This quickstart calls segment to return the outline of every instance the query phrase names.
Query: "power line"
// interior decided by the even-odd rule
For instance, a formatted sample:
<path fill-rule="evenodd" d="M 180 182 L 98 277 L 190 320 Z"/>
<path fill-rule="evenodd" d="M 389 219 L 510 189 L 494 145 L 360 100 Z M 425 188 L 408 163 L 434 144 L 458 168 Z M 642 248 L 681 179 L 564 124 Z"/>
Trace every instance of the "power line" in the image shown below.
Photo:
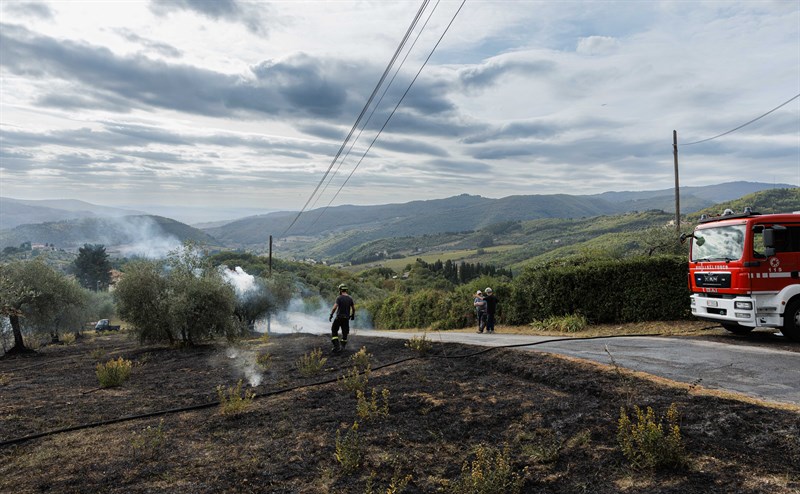
<path fill-rule="evenodd" d="M 366 103 L 362 109 L 356 121 L 340 147 L 325 173 L 304 205 L 287 228 L 283 231 L 282 236 L 286 234 L 294 225 L 306 209 L 335 164 L 368 108 L 395 62 L 406 43 L 423 12 L 430 0 L 423 0 L 422 4 L 416 14 L 394 54 Z"/>
<path fill-rule="evenodd" d="M 322 192 L 317 196 L 317 200 L 322 196 L 343 164 L 349 156 L 355 145 L 368 125 L 396 78 L 411 53 L 437 8 L 441 0 L 437 0 L 435 4 L 410 47 L 403 59 L 398 66 L 389 82 L 385 87 L 380 97 L 372 109 L 369 116 L 356 137 L 351 144 L 346 154 L 339 164 L 336 170 L 329 179 Z M 327 210 L 331 203 L 320 211 L 308 228 L 311 228 L 322 217 L 323 213 Z"/>
<path fill-rule="evenodd" d="M 777 110 L 786 105 L 792 101 L 800 97 L 800 94 L 795 95 L 795 96 L 783 103 L 769 111 L 739 126 L 721 134 L 705 139 L 684 144 L 681 146 L 687 146 L 701 143 L 710 141 L 726 135 L 736 131 L 750 124 L 755 122 Z"/>
<path fill-rule="evenodd" d="M 432 56 L 465 4 L 466 0 L 462 0 L 462 2 L 437 42 L 424 62 L 404 93 L 390 114 L 381 128 L 371 142 L 369 146 L 344 182 L 326 207 L 323 211 L 327 210 L 353 175 L 376 141 L 386 127 L 415 82 L 426 65 Z"/>
<path fill-rule="evenodd" d="M 351 142 L 346 154 L 339 162 L 339 164 L 329 178 L 322 191 L 317 196 L 309 209 L 313 209 L 319 199 L 322 197 L 340 169 L 349 156 L 355 145 L 369 124 L 377 109 L 381 104 L 388 91 L 416 45 L 440 2 L 440 0 L 438 0 L 431 10 L 425 22 L 420 29 L 417 34 L 414 41 L 411 45 L 400 63 L 395 69 L 394 73 L 388 84 L 386 84 L 380 97 L 374 105 L 368 117 L 355 138 Z M 314 225 L 320 216 L 317 216 L 309 227 Z"/>

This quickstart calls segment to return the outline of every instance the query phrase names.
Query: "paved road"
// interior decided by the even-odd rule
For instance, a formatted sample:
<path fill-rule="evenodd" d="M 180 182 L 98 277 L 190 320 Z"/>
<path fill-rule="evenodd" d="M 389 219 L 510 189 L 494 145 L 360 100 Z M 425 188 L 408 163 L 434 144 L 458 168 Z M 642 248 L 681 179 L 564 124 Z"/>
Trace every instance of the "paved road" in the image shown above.
<path fill-rule="evenodd" d="M 519 348 L 523 350 L 556 353 L 587 359 L 611 365 L 611 355 L 619 366 L 686 383 L 694 383 L 700 380 L 699 385 L 706 388 L 732 391 L 769 401 L 800 405 L 800 353 L 747 345 L 722 343 L 684 338 L 648 337 L 644 338 L 624 337 L 544 343 L 535 346 Z M 497 346 L 541 342 L 554 338 L 524 335 L 484 334 L 445 332 L 428 333 L 428 338 L 434 341 L 453 342 L 484 346 Z M 421 333 L 391 331 L 359 330 L 360 335 L 408 339 Z"/>

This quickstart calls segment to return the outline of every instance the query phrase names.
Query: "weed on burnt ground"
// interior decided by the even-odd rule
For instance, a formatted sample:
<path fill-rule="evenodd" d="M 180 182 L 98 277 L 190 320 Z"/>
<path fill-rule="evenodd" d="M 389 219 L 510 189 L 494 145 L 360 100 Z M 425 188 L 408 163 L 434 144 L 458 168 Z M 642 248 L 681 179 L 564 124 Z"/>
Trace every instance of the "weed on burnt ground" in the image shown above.
<path fill-rule="evenodd" d="M 37 358 L 0 362 L 0 373 L 8 377 L 0 395 L 0 441 L 62 426 L 216 401 L 218 385 L 228 389 L 243 380 L 245 389 L 257 394 L 250 405 L 236 414 L 224 414 L 218 406 L 55 435 L 0 448 L 0 492 L 147 492 L 192 493 L 233 492 L 322 493 L 409 492 L 469 492 L 474 488 L 560 493 L 677 492 L 684 494 L 719 492 L 769 493 L 800 492 L 800 412 L 696 393 L 697 386 L 669 386 L 613 368 L 536 353 L 497 349 L 469 358 L 440 358 L 474 353 L 476 347 L 434 344 L 426 356 L 381 368 L 385 364 L 420 355 L 400 340 L 359 337 L 355 343 L 369 351 L 371 370 L 362 396 L 342 387 L 342 377 L 353 368 L 352 354 L 330 355 L 317 376 L 304 377 L 295 363 L 316 348 L 327 348 L 324 336 L 289 335 L 239 342 L 234 348 L 214 345 L 185 349 L 109 345 L 104 351 L 134 362 L 130 379 L 117 388 L 97 389 L 94 360 L 80 343 L 59 348 L 60 354 L 40 358 L 53 364 L 32 366 Z M 624 455 L 617 438 L 621 408 L 634 413 L 633 405 L 663 415 L 674 405 L 685 447 L 686 465 L 668 469 L 636 468 Z M 327 383 L 269 396 L 277 390 L 323 381 Z M 260 367 L 254 360 L 265 353 L 271 355 L 269 368 Z"/>

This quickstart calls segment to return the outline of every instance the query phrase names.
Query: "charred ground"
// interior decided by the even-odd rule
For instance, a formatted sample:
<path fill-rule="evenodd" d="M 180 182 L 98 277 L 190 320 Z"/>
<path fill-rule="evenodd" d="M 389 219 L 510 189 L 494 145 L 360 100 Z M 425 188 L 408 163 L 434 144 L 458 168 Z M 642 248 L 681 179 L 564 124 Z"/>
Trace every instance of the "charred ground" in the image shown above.
<path fill-rule="evenodd" d="M 448 482 L 458 478 L 480 444 L 506 450 L 513 469 L 524 479 L 523 492 L 659 493 L 678 492 L 685 494 L 717 492 L 768 493 L 800 492 L 800 413 L 796 408 L 772 406 L 712 395 L 695 386 L 660 383 L 615 368 L 543 354 L 497 348 L 468 358 L 480 347 L 435 344 L 430 354 L 372 371 L 366 389 L 389 390 L 388 416 L 365 420 L 358 419 L 355 396 L 336 381 L 269 396 L 269 392 L 339 378 L 351 367 L 349 355 L 366 346 L 373 368 L 419 355 L 399 340 L 356 336 L 347 354 L 329 357 L 319 376 L 303 378 L 295 365 L 300 356 L 329 345 L 325 336 L 289 335 L 243 341 L 232 347 L 220 344 L 181 349 L 139 345 L 122 334 L 86 338 L 73 345 L 47 347 L 31 357 L 0 359 L 0 441 L 75 425 L 217 401 L 217 385 L 232 386 L 241 378 L 258 379 L 247 360 L 269 352 L 272 367 L 262 373 L 251 408 L 237 415 L 223 415 L 217 406 L 53 435 L 0 448 L 0 492 L 48 492 L 191 493 L 214 492 L 385 492 L 393 479 L 410 478 L 404 492 L 448 492 Z M 632 469 L 616 443 L 620 407 L 649 406 L 662 415 L 673 402 L 678 406 L 688 459 L 687 467 L 657 472 Z M 353 473 L 345 473 L 335 459 L 337 430 L 342 438 L 357 419 L 363 461 Z M 131 379 L 118 388 L 98 389 L 95 363 L 122 356 L 134 363 Z"/>

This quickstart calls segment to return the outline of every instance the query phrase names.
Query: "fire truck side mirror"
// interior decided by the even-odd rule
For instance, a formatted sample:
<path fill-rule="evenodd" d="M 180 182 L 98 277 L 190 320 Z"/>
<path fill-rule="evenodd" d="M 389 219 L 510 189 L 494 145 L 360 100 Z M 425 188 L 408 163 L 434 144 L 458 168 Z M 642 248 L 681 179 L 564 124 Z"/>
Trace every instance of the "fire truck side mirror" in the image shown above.
<path fill-rule="evenodd" d="M 768 228 L 763 230 L 763 241 L 765 248 L 774 248 L 774 229 Z"/>
<path fill-rule="evenodd" d="M 778 238 L 786 229 L 786 227 L 779 225 L 774 225 L 770 228 L 765 228 L 763 231 L 763 241 L 765 249 L 765 255 L 768 257 L 774 256 L 776 252 L 776 245 Z"/>

